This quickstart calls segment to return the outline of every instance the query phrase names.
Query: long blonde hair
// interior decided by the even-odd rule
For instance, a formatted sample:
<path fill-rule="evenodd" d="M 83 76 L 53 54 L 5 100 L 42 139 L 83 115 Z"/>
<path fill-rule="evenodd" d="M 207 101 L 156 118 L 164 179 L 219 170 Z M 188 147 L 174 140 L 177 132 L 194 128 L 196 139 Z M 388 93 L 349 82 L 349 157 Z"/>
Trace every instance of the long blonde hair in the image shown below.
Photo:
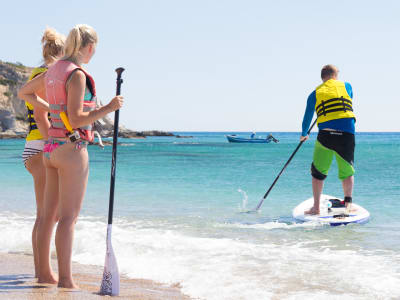
<path fill-rule="evenodd" d="M 97 44 L 98 39 L 96 31 L 90 26 L 85 24 L 78 24 L 70 31 L 66 40 L 65 50 L 65 54 L 63 58 L 65 60 L 77 61 L 79 54 L 80 50 L 86 46 L 91 43 Z"/>
<path fill-rule="evenodd" d="M 62 34 L 58 33 L 55 29 L 47 27 L 45 30 L 41 40 L 42 46 L 42 53 L 44 61 L 46 65 L 49 65 L 59 58 L 64 52 L 64 46 L 65 38 Z"/>

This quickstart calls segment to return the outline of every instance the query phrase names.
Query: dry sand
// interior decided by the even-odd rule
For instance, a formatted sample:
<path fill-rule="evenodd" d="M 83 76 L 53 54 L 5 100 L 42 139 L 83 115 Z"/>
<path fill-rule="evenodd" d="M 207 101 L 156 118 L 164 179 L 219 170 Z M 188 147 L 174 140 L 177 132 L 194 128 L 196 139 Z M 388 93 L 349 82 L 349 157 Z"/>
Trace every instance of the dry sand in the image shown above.
<path fill-rule="evenodd" d="M 172 286 L 163 285 L 149 280 L 135 279 L 131 279 L 121 276 L 120 291 L 120 296 L 116 297 L 104 296 L 98 295 L 102 274 L 102 268 L 97 266 L 91 266 L 74 263 L 73 266 L 74 278 L 81 289 L 77 290 L 58 288 L 54 285 L 41 284 L 37 283 L 33 273 L 33 260 L 32 256 L 21 254 L 0 254 L 0 299 L 23 299 L 36 300 L 49 299 L 72 300 L 84 299 L 87 300 L 95 299 L 99 300 L 110 299 L 119 299 L 164 300 L 168 299 L 175 300 L 180 299 L 190 300 L 191 298 L 182 294 L 178 283 Z M 56 271 L 56 261 L 52 259 L 52 264 Z"/>

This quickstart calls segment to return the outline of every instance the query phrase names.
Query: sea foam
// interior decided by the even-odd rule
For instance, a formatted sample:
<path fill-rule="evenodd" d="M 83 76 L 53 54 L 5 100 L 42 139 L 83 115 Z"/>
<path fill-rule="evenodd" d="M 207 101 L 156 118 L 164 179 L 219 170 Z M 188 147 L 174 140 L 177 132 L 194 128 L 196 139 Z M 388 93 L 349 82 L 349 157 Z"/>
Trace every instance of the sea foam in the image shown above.
<path fill-rule="evenodd" d="M 256 243 L 239 239 L 207 237 L 204 233 L 200 236 L 186 234 L 179 230 L 166 229 L 150 221 L 132 221 L 116 218 L 113 227 L 112 241 L 121 273 L 133 278 L 149 279 L 168 284 L 180 283 L 185 294 L 202 299 L 304 299 L 366 299 L 370 298 L 385 299 L 400 297 L 399 255 L 390 251 L 384 253 L 350 250 L 337 250 L 311 243 L 275 243 L 266 236 L 264 242 L 260 241 Z M 105 253 L 106 223 L 104 218 L 87 216 L 81 216 L 77 224 L 73 252 L 73 260 L 84 264 L 103 265 Z M 30 253 L 30 234 L 34 219 L 32 215 L 21 215 L 4 212 L 0 214 L 0 229 L 3 238 L 0 243 L 0 252 L 21 252 Z"/>

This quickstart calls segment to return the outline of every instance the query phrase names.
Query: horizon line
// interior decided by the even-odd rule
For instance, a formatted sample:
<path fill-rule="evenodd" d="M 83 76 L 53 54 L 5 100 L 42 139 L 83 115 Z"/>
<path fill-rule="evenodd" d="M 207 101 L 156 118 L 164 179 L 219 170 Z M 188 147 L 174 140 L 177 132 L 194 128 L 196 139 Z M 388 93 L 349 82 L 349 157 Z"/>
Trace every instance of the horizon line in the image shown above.
<path fill-rule="evenodd" d="M 177 132 L 175 133 L 184 132 L 209 132 L 220 133 L 239 132 L 261 132 L 265 133 L 266 132 L 285 133 L 301 133 L 301 131 L 260 131 L 254 130 L 250 131 L 236 130 L 226 131 L 228 130 L 211 130 L 213 131 L 207 130 L 184 130 L 186 131 L 180 130 L 155 130 L 154 131 L 173 132 Z M 356 131 L 356 135 L 358 133 L 400 133 L 400 131 Z M 140 131 L 153 131 L 153 130 L 137 130 Z M 310 133 L 318 133 L 318 131 L 314 131 Z"/>

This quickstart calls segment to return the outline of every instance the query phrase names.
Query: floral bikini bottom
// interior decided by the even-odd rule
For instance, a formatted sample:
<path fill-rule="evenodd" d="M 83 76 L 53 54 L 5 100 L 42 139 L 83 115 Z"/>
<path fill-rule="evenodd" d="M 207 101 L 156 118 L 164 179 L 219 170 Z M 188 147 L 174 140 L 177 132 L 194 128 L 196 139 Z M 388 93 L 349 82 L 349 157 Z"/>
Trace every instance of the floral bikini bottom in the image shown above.
<path fill-rule="evenodd" d="M 50 139 L 46 141 L 43 149 L 44 155 L 46 158 L 50 159 L 50 153 L 60 146 L 61 146 L 67 143 L 67 141 Z M 80 149 L 82 146 L 86 146 L 88 142 L 84 141 L 78 141 L 76 142 L 75 143 L 75 147 L 76 149 Z"/>

